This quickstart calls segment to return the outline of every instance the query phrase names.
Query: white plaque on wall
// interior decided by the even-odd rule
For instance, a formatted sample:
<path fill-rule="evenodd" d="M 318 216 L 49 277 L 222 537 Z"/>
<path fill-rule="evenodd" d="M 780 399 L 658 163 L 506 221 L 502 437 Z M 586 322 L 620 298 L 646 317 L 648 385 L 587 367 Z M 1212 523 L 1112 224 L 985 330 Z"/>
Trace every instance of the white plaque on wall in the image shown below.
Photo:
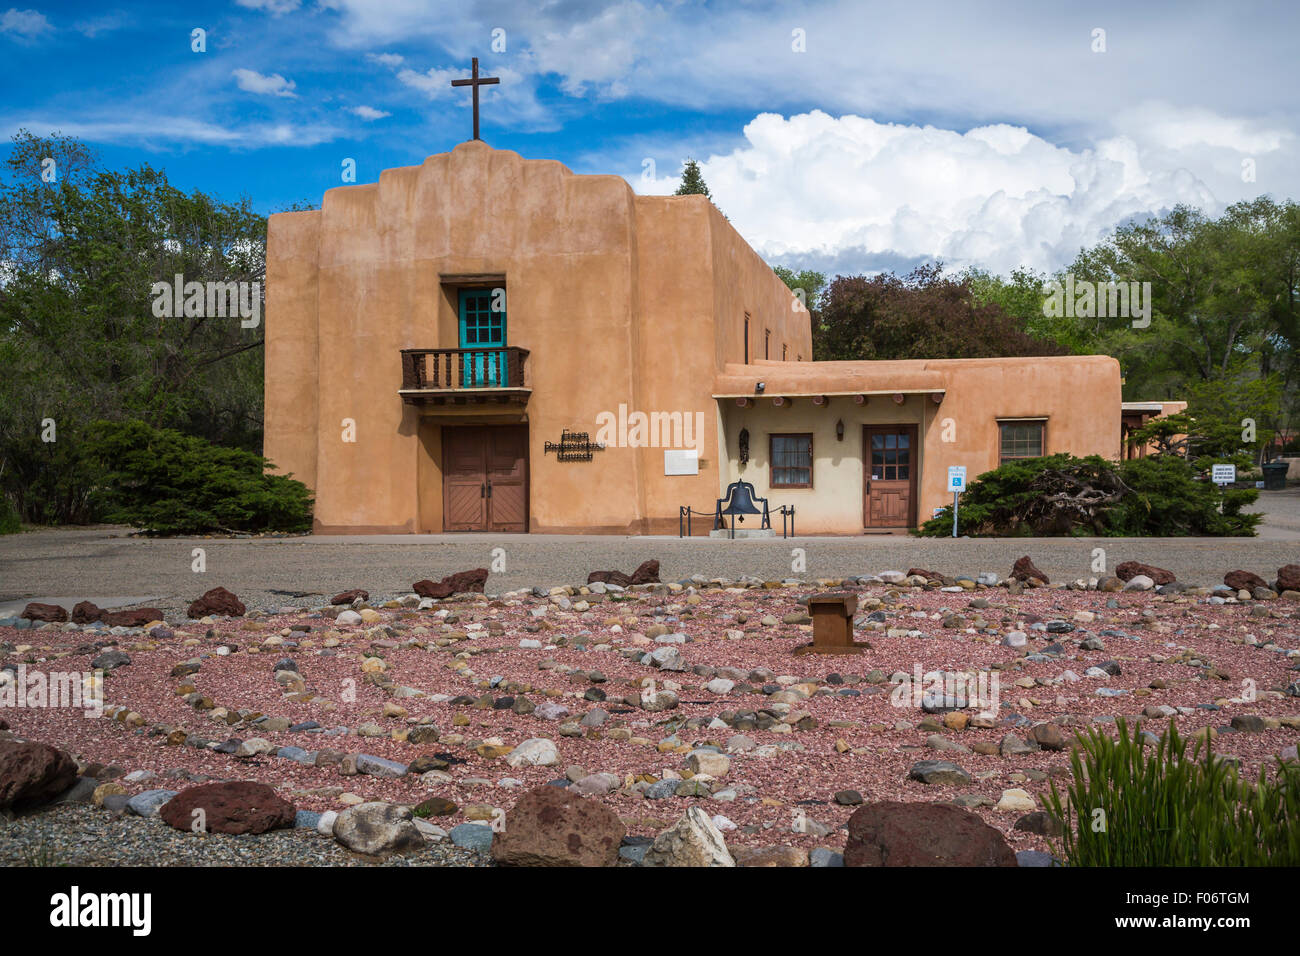
<path fill-rule="evenodd" d="M 684 475 L 699 475 L 699 451 L 694 449 L 665 449 L 664 454 L 664 472 L 665 476 Z"/>

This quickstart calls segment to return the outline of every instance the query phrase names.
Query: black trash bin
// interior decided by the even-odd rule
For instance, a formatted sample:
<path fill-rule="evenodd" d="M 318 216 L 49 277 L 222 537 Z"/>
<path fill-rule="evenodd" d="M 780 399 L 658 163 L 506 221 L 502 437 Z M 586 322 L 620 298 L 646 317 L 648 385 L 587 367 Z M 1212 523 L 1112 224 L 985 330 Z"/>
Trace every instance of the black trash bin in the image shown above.
<path fill-rule="evenodd" d="M 1262 465 L 1263 478 L 1265 490 L 1285 490 L 1287 474 L 1289 469 L 1289 463 L 1284 461 L 1276 461 Z"/>

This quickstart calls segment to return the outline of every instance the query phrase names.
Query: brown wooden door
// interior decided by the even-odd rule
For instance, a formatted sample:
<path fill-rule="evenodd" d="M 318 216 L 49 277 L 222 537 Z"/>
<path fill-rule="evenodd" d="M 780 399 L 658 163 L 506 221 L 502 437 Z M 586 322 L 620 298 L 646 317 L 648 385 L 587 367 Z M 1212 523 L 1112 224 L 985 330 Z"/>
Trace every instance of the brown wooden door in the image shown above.
<path fill-rule="evenodd" d="M 488 526 L 491 531 L 521 533 L 527 530 L 527 431 L 525 427 L 511 426 L 487 428 L 486 463 L 488 513 Z"/>
<path fill-rule="evenodd" d="M 863 522 L 865 528 L 907 528 L 915 525 L 916 484 L 918 468 L 916 442 L 917 430 L 915 425 L 893 425 L 889 426 L 864 426 L 864 489 Z"/>
<path fill-rule="evenodd" d="M 523 532 L 527 530 L 527 426 L 480 426 L 476 427 L 444 427 L 443 434 L 444 531 L 478 531 Z"/>

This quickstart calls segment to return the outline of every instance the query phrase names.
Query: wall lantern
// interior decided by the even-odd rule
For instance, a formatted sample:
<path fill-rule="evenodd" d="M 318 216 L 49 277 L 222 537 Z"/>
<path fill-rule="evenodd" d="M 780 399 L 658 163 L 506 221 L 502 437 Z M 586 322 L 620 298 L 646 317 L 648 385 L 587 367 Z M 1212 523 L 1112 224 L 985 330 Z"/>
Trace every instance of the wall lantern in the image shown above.
<path fill-rule="evenodd" d="M 748 463 L 749 459 L 749 433 L 747 429 L 742 428 L 738 435 L 739 449 L 739 461 L 743 464 Z"/>
<path fill-rule="evenodd" d="M 836 421 L 835 431 L 837 440 L 842 441 L 844 437 L 844 432 L 845 430 L 843 421 L 841 419 Z"/>

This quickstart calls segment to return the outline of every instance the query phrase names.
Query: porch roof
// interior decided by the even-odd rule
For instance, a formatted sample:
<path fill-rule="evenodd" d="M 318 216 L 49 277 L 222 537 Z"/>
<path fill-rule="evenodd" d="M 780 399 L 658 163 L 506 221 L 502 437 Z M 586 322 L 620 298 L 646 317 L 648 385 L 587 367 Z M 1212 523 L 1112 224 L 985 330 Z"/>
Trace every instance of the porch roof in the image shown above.
<path fill-rule="evenodd" d="M 715 381 L 714 398 L 797 396 L 819 396 L 927 393 L 945 392 L 946 376 L 922 360 L 899 361 L 875 362 L 852 361 L 727 363 Z M 755 390 L 758 382 L 765 383 L 762 393 Z"/>

